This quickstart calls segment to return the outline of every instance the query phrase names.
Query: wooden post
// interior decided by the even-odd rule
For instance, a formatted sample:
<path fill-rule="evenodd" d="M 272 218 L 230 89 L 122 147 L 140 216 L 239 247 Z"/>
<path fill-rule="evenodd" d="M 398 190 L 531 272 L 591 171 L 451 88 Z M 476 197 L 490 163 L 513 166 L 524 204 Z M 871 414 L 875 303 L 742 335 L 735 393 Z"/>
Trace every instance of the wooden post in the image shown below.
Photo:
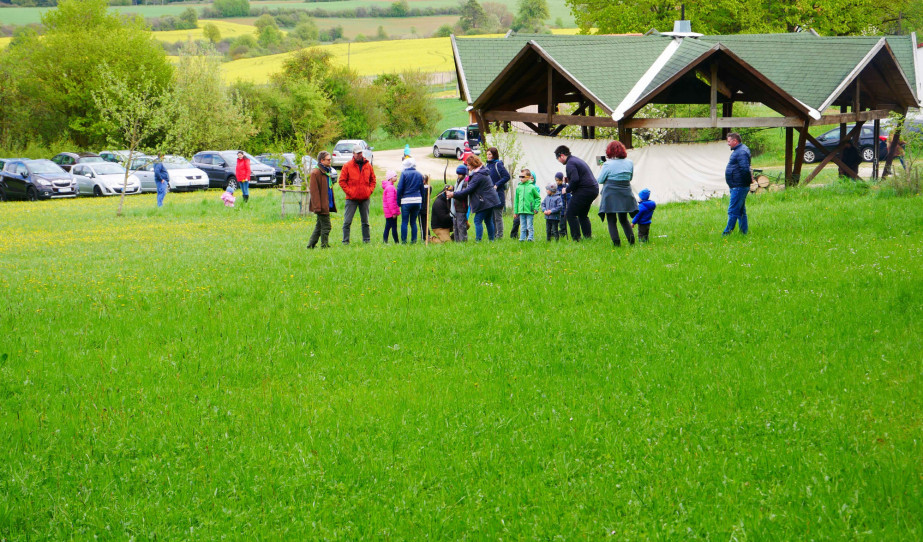
<path fill-rule="evenodd" d="M 722 116 L 726 118 L 733 116 L 733 102 L 726 102 L 722 104 Z M 722 128 L 722 140 L 726 140 L 728 135 L 731 131 L 730 128 Z"/>
<path fill-rule="evenodd" d="M 594 102 L 590 102 L 587 116 L 594 117 L 596 116 L 596 105 Z M 589 139 L 596 139 L 596 126 L 589 126 Z"/>
<path fill-rule="evenodd" d="M 427 220 L 424 221 L 423 232 L 425 240 L 425 246 L 428 246 L 429 242 L 428 228 L 429 228 L 429 214 L 430 210 L 429 207 L 430 193 L 431 185 L 427 185 L 425 188 L 426 198 L 424 203 L 427 207 Z"/>
<path fill-rule="evenodd" d="M 891 132 L 891 142 L 888 147 L 888 151 L 882 175 L 882 178 L 885 178 L 892 173 L 892 163 L 897 151 L 901 135 L 901 130 L 899 126 L 898 128 Z M 906 108 L 899 112 L 906 117 L 907 112 Z"/>
<path fill-rule="evenodd" d="M 839 128 L 839 140 L 841 144 L 846 136 L 846 123 L 840 123 Z M 847 105 L 840 105 L 840 113 L 844 115 L 847 111 Z M 841 167 L 838 171 L 838 175 L 842 176 L 846 174 Z M 855 112 L 855 109 L 852 110 Z"/>
<path fill-rule="evenodd" d="M 785 187 L 792 186 L 793 151 L 793 137 L 794 129 L 789 127 L 785 129 L 785 158 L 784 175 Z"/>
<path fill-rule="evenodd" d="M 879 176 L 880 146 L 880 120 L 876 118 L 873 122 L 873 165 L 872 180 L 878 180 Z"/>
<path fill-rule="evenodd" d="M 792 178 L 792 185 L 797 186 L 800 182 L 801 173 L 804 162 L 804 157 L 806 138 L 810 124 L 810 120 L 806 120 L 803 127 L 799 128 L 799 137 L 798 144 L 794 160 Z"/>
<path fill-rule="evenodd" d="M 717 99 L 718 77 L 718 66 L 716 62 L 713 62 L 711 66 L 710 93 L 710 117 L 714 126 L 717 126 Z"/>
<path fill-rule="evenodd" d="M 547 70 L 547 120 L 548 128 L 550 131 L 552 124 L 552 117 L 554 112 L 553 101 L 553 91 L 552 87 L 553 75 L 553 69 L 549 63 Z"/>

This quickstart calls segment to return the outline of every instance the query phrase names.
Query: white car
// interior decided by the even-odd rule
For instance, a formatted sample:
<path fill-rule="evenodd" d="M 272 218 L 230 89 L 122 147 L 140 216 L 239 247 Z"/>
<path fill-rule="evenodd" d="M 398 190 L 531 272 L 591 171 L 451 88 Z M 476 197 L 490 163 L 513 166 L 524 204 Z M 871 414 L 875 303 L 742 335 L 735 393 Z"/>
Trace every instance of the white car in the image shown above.
<path fill-rule="evenodd" d="M 363 149 L 363 155 L 368 162 L 372 163 L 373 159 L 373 154 L 372 152 L 374 148 L 369 146 L 367 142 L 363 140 L 341 140 L 336 143 L 331 159 L 331 166 L 341 168 L 349 161 L 353 158 L 353 149 L 356 145 Z"/>
<path fill-rule="evenodd" d="M 182 156 L 166 155 L 163 162 L 168 174 L 169 191 L 182 191 L 205 190 L 209 189 L 209 180 L 207 174 L 193 165 Z M 132 166 L 135 174 L 140 181 L 142 192 L 156 192 L 156 184 L 154 178 L 154 158 L 146 158 L 142 164 L 135 162 Z"/>
<path fill-rule="evenodd" d="M 125 183 L 125 168 L 118 164 L 107 162 L 96 162 L 77 164 L 72 167 L 71 172 L 77 183 L 78 194 L 100 196 L 121 194 L 124 186 L 126 194 L 140 194 L 140 181 L 134 174 L 128 176 L 127 187 Z"/>

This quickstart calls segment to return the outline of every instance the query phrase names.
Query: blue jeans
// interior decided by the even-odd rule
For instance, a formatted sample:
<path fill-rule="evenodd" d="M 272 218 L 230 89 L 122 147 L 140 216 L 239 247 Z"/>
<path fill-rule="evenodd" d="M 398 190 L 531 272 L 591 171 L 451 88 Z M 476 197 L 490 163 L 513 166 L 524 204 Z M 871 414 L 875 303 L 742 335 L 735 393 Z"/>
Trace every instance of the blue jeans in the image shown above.
<path fill-rule="evenodd" d="M 157 194 L 157 206 L 162 208 L 164 199 L 168 191 L 168 182 L 164 181 L 160 182 L 155 181 L 156 188 Z"/>
<path fill-rule="evenodd" d="M 241 189 L 243 194 L 245 197 L 249 197 L 249 181 L 243 181 L 238 183 Z"/>
<path fill-rule="evenodd" d="M 534 241 L 534 215 L 531 214 L 522 213 L 518 215 L 520 219 L 520 234 L 519 241 Z"/>
<path fill-rule="evenodd" d="M 481 241 L 483 232 L 483 227 L 486 225 L 489 240 L 492 241 L 495 239 L 495 229 L 494 212 L 493 208 L 488 209 L 477 212 L 474 216 L 475 230 L 475 237 L 476 241 Z"/>
<path fill-rule="evenodd" d="M 401 242 L 406 244 L 407 238 L 407 231 L 408 221 L 410 222 L 411 230 L 411 242 L 415 243 L 417 239 L 418 228 L 417 227 L 417 217 L 421 208 L 421 204 L 417 203 L 412 204 L 405 204 L 401 205 Z"/>
<path fill-rule="evenodd" d="M 734 229 L 738 220 L 740 224 L 740 230 L 742 234 L 748 234 L 748 223 L 745 204 L 746 198 L 749 192 L 749 187 L 736 187 L 730 189 L 730 201 L 728 209 L 728 222 L 723 234 L 726 235 L 731 233 Z"/>

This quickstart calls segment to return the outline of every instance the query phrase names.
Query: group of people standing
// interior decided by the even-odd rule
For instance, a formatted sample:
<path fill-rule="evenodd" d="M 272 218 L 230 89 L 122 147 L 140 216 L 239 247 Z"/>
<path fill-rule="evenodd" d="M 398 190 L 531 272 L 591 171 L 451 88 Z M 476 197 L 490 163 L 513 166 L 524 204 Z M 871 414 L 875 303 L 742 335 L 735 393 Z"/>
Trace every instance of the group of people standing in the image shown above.
<path fill-rule="evenodd" d="M 521 169 L 513 202 L 514 218 L 513 233 L 518 232 L 520 241 L 534 241 L 534 216 L 541 211 L 546 221 L 546 240 L 556 240 L 570 232 L 570 238 L 576 242 L 593 237 L 589 215 L 593 202 L 600 198 L 598 215 L 606 224 L 613 246 L 621 246 L 620 228 L 630 246 L 636 243 L 635 227 L 641 242 L 648 242 L 655 204 L 648 189 L 641 190 L 636 201 L 631 188 L 635 167 L 621 141 L 611 141 L 606 148 L 606 159 L 597 179 L 585 161 L 573 155 L 567 146 L 558 146 L 553 153 L 566 170 L 556 174 L 554 183 L 545 184 L 546 196 L 542 198 L 533 173 L 527 168 Z M 467 242 L 469 219 L 473 218 L 476 241 L 481 241 L 485 230 L 490 241 L 502 238 L 506 190 L 511 177 L 494 146 L 486 150 L 486 163 L 473 153 L 466 152 L 462 164 L 457 167 L 455 184 L 447 184 L 432 203 L 431 223 L 434 242 Z M 338 178 L 330 165 L 330 154 L 325 151 L 318 154 L 318 162 L 309 179 L 310 210 L 319 216 L 307 248 L 329 247 L 330 213 L 336 211 L 332 185 L 338 183 L 346 196 L 342 244 L 349 245 L 351 225 L 357 208 L 361 217 L 363 242 L 370 243 L 369 203 L 376 186 L 376 177 L 371 165 L 365 160 L 360 147 L 355 147 L 352 159 L 343 168 Z M 418 240 L 417 220 L 426 233 L 426 215 L 430 197 L 428 177 L 417 171 L 413 158 L 405 156 L 400 174 L 389 170 L 383 183 L 382 201 L 386 222 L 383 240 L 397 242 L 397 216 L 401 217 L 400 240 L 406 244 L 409 224 L 412 244 Z M 725 235 L 731 233 L 739 222 L 741 234 L 749 232 L 745 202 L 751 184 L 750 152 L 735 132 L 726 137 L 732 153 L 724 175 L 731 191 Z"/>

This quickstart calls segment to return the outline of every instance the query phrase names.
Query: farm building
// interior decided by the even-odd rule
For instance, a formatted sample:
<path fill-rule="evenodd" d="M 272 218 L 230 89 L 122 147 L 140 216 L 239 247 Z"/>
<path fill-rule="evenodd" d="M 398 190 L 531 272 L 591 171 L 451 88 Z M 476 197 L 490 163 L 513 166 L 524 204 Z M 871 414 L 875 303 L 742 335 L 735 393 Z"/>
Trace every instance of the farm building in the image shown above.
<path fill-rule="evenodd" d="M 451 39 L 461 98 L 467 101 L 473 119 L 486 132 L 515 123 L 542 137 L 556 137 L 566 126 L 580 126 L 584 139 L 594 139 L 597 127 L 616 128 L 620 140 L 630 147 L 634 128 L 720 128 L 726 131 L 747 127 L 777 127 L 786 129 L 785 180 L 796 183 L 800 180 L 806 140 L 821 148 L 807 128 L 817 125 L 840 125 L 844 143 L 866 123 L 872 123 L 877 137 L 881 121 L 891 113 L 919 106 L 923 85 L 918 64 L 916 36 L 872 37 L 825 37 L 812 33 L 706 36 L 690 32 L 686 31 L 629 36 L 605 36 L 508 35 L 500 39 Z M 709 104 L 710 116 L 701 118 L 650 118 L 644 108 L 650 104 Z M 734 117 L 735 102 L 761 103 L 773 110 L 778 116 L 756 117 Z M 808 182 L 830 161 L 846 168 L 837 157 L 839 147 L 826 155 L 802 182 Z M 875 146 L 875 164 L 877 176 L 878 150 Z M 854 125 L 847 136 L 847 124 Z M 847 174 L 858 174 L 847 167 Z"/>

